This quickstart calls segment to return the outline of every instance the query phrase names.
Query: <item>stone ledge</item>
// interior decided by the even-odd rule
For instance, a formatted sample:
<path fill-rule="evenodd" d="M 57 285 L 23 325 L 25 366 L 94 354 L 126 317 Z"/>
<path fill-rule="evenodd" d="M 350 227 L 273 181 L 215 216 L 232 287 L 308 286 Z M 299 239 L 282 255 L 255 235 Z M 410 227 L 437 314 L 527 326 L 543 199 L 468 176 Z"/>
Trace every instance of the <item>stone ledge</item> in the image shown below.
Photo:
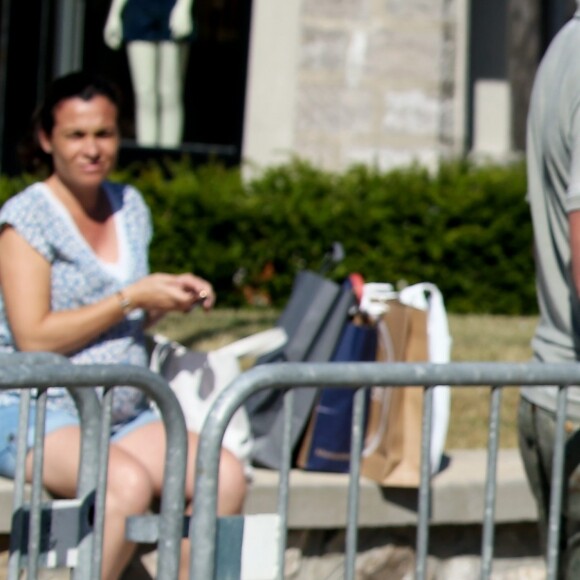
<path fill-rule="evenodd" d="M 452 524 L 461 525 L 482 523 L 485 492 L 486 450 L 454 450 L 448 454 L 449 463 L 446 468 L 433 478 L 431 523 L 437 525 Z M 342 528 L 346 526 L 348 487 L 348 476 L 341 474 L 315 473 L 293 470 L 291 474 L 288 522 L 288 529 L 319 529 Z M 495 521 L 499 524 L 537 521 L 537 512 L 533 497 L 529 489 L 519 454 L 517 449 L 500 450 L 498 459 Z M 417 489 L 382 488 L 373 482 L 362 479 L 360 493 L 359 528 L 415 525 L 417 521 Z M 275 512 L 277 508 L 278 482 L 278 472 L 256 468 L 245 509 L 246 514 Z"/>
<path fill-rule="evenodd" d="M 433 478 L 431 523 L 437 525 L 453 524 L 464 525 L 481 523 L 483 519 L 484 488 L 487 452 L 483 450 L 454 450 L 448 454 L 449 463 L 446 468 Z M 323 529 L 342 528 L 346 526 L 348 475 L 308 472 L 293 470 L 291 474 L 288 525 L 289 529 Z M 417 520 L 417 491 L 413 489 L 382 488 L 368 480 L 362 479 L 360 494 L 359 528 L 413 526 Z M 499 451 L 495 519 L 497 524 L 531 522 L 537 519 L 536 507 L 527 483 L 519 454 L 516 449 L 505 449 Z M 254 479 L 246 502 L 245 513 L 274 513 L 277 509 L 278 483 L 278 472 L 255 468 Z M 9 533 L 13 486 L 11 481 L 0 477 L 0 534 Z"/>

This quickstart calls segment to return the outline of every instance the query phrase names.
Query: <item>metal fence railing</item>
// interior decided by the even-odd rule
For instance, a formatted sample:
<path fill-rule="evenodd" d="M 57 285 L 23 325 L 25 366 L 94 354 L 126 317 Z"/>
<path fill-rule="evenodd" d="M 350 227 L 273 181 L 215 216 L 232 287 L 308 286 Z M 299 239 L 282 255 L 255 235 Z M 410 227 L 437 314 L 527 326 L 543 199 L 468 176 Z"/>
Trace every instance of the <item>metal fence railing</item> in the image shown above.
<path fill-rule="evenodd" d="M 364 388 L 373 385 L 393 386 L 422 385 L 424 389 L 420 479 L 417 520 L 415 578 L 424 580 L 429 546 L 431 500 L 430 445 L 433 391 L 437 385 L 468 386 L 489 386 L 492 391 L 489 424 L 488 457 L 484 509 L 482 515 L 481 579 L 490 578 L 493 564 L 497 457 L 499 444 L 499 418 L 502 387 L 517 385 L 554 385 L 559 386 L 557 428 L 554 455 L 547 552 L 547 579 L 555 580 L 558 572 L 558 543 L 563 480 L 566 403 L 566 386 L 580 384 L 580 364 L 552 364 L 454 363 L 450 364 L 378 363 L 287 363 L 258 366 L 243 374 L 222 393 L 211 410 L 201 434 L 196 467 L 196 492 L 189 527 L 184 531 L 184 487 L 187 442 L 184 420 L 177 401 L 163 379 L 145 369 L 130 366 L 72 365 L 53 355 L 0 355 L 0 389 L 23 389 L 21 433 L 26 431 L 28 397 L 36 398 L 38 427 L 34 447 L 35 460 L 30 500 L 24 497 L 24 451 L 20 452 L 15 494 L 9 578 L 18 578 L 22 567 L 27 569 L 27 577 L 34 578 L 47 555 L 44 547 L 46 518 L 58 521 L 59 500 L 42 502 L 42 482 L 43 410 L 48 386 L 57 385 L 69 388 L 79 408 L 83 427 L 82 466 L 77 497 L 71 508 L 75 515 L 63 527 L 78 526 L 72 547 L 77 549 L 74 578 L 99 578 L 100 574 L 111 404 L 115 384 L 127 384 L 143 389 L 159 407 L 165 426 L 168 445 L 159 518 L 136 520 L 143 536 L 154 536 L 158 542 L 158 578 L 165 580 L 177 578 L 182 536 L 189 535 L 191 554 L 190 578 L 197 580 L 221 579 L 217 572 L 222 554 L 231 551 L 231 544 L 222 553 L 220 544 L 224 527 L 217 516 L 217 498 L 220 449 L 226 426 L 236 411 L 252 393 L 268 388 L 286 390 L 284 410 L 286 423 L 277 511 L 280 533 L 275 550 L 278 578 L 283 578 L 291 468 L 290 421 L 295 388 L 323 386 L 357 389 L 352 422 L 352 444 L 354 449 L 362 448 L 364 433 Z M 344 570 L 345 579 L 354 579 L 357 552 L 360 457 L 354 452 L 350 467 Z M 93 385 L 103 385 L 105 389 L 101 403 L 94 396 Z M 94 510 L 94 518 L 88 525 L 82 516 L 88 505 Z M 60 530 L 53 530 L 56 535 L 52 540 L 58 545 Z M 147 526 L 155 529 L 152 533 L 142 531 Z"/>
<path fill-rule="evenodd" d="M 364 435 L 364 400 L 362 387 L 420 385 L 424 386 L 420 479 L 416 540 L 415 579 L 425 580 L 429 545 L 430 489 L 430 443 L 432 420 L 433 389 L 438 385 L 462 386 L 489 386 L 492 392 L 489 425 L 488 453 L 484 507 L 482 517 L 481 578 L 486 579 L 491 577 L 494 549 L 494 528 L 497 460 L 498 456 L 501 394 L 503 386 L 527 386 L 554 385 L 559 387 L 556 432 L 553 463 L 551 503 L 548 528 L 547 563 L 547 580 L 556 580 L 558 570 L 560 513 L 562 501 L 567 386 L 580 384 L 580 365 L 570 364 L 452 363 L 448 364 L 378 363 L 283 363 L 256 367 L 242 375 L 222 393 L 211 410 L 201 433 L 196 470 L 196 492 L 189 532 L 191 555 L 190 578 L 195 580 L 219 578 L 216 574 L 221 554 L 218 538 L 217 485 L 220 445 L 227 425 L 234 413 L 249 396 L 262 389 L 271 388 L 286 390 L 284 409 L 286 424 L 278 501 L 281 532 L 277 546 L 278 578 L 283 578 L 288 510 L 290 464 L 291 456 L 289 427 L 293 402 L 293 389 L 299 387 L 327 386 L 360 389 L 356 395 L 352 423 L 352 449 L 361 449 Z M 344 571 L 344 578 L 351 580 L 355 578 L 359 492 L 360 457 L 353 452 L 350 468 Z"/>
<path fill-rule="evenodd" d="M 22 389 L 17 459 L 8 576 L 9 580 L 20 578 L 20 569 L 26 569 L 28 578 L 37 578 L 39 566 L 64 566 L 73 568 L 73 576 L 78 579 L 101 578 L 103 532 L 112 399 L 115 385 L 130 385 L 141 389 L 157 404 L 165 427 L 168 450 L 166 454 L 159 521 L 158 578 L 177 579 L 180 549 L 183 532 L 184 486 L 187 455 L 187 443 L 185 422 L 177 400 L 163 379 L 146 369 L 132 366 L 96 365 L 73 365 L 57 355 L 43 354 L 0 354 L 0 389 Z M 45 416 L 47 389 L 55 385 L 68 388 L 79 409 L 82 430 L 81 465 L 76 500 L 42 500 L 42 471 Z M 24 472 L 29 405 L 34 398 L 36 406 L 36 426 L 33 450 L 34 456 L 30 500 L 26 501 L 24 490 L 25 476 Z M 98 401 L 94 389 L 95 384 L 105 387 L 102 402 Z"/>

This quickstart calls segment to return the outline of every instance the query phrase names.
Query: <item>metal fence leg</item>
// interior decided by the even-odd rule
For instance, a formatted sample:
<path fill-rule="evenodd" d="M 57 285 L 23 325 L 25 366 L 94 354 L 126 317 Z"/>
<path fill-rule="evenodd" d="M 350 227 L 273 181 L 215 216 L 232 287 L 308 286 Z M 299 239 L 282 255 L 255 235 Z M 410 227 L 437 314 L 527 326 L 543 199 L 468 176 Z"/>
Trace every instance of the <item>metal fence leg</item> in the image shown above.
<path fill-rule="evenodd" d="M 112 405 L 114 393 L 114 389 L 110 388 L 104 390 L 102 401 L 101 421 L 98 452 L 99 460 L 99 470 L 97 476 L 95 495 L 95 513 L 93 527 L 93 547 L 91 573 L 92 577 L 97 578 L 101 578 L 102 564 L 102 551 L 104 531 L 105 509 L 108 468 L 108 462 L 110 431 L 112 412 Z"/>
<path fill-rule="evenodd" d="M 558 572 L 560 526 L 564 480 L 565 439 L 565 429 L 567 398 L 567 387 L 560 386 L 558 391 L 557 406 L 556 428 L 554 446 L 551 487 L 550 507 L 548 529 L 547 562 L 547 580 L 556 580 Z"/>
<path fill-rule="evenodd" d="M 9 580 L 17 580 L 20 575 L 20 571 L 22 556 L 22 549 L 25 540 L 24 519 L 25 516 L 24 511 L 25 504 L 24 499 L 24 489 L 26 477 L 25 472 L 25 459 L 27 452 L 27 443 L 28 425 L 30 414 L 31 391 L 27 389 L 22 392 L 20 400 L 19 417 L 19 424 L 15 473 L 14 486 L 12 526 L 10 538 L 10 553 L 8 571 L 8 576 Z"/>
<path fill-rule="evenodd" d="M 280 515 L 280 528 L 281 532 L 279 538 L 278 555 L 279 561 L 278 565 L 279 573 L 279 579 L 283 580 L 284 576 L 285 562 L 285 555 L 287 543 L 288 510 L 289 506 L 289 481 L 292 458 L 291 434 L 292 430 L 292 420 L 294 405 L 294 390 L 289 390 L 285 393 L 284 400 L 284 424 L 282 454 L 281 465 L 279 476 L 280 483 L 278 497 L 278 512 Z"/>
<path fill-rule="evenodd" d="M 40 552 L 41 530 L 41 523 L 42 511 L 41 507 L 42 497 L 42 479 L 44 455 L 44 436 L 46 412 L 47 394 L 47 389 L 39 390 L 37 399 L 33 455 L 33 466 L 31 500 L 30 504 L 28 550 L 28 564 L 27 569 L 29 578 L 37 578 L 38 572 L 38 560 Z"/>
<path fill-rule="evenodd" d="M 355 576 L 356 560 L 358 544 L 358 522 L 360 487 L 361 456 L 364 442 L 364 434 L 365 402 L 366 389 L 358 389 L 355 394 L 351 433 L 351 455 L 347 514 L 345 577 L 346 580 L 354 580 Z"/>
<path fill-rule="evenodd" d="M 433 386 L 424 387 L 421 448 L 420 484 L 419 493 L 419 504 L 417 530 L 416 544 L 416 563 L 415 576 L 416 580 L 425 580 L 426 576 L 426 568 L 428 552 L 429 528 L 431 493 L 430 485 L 431 471 L 431 455 L 430 451 L 431 445 L 432 420 L 433 410 Z"/>
<path fill-rule="evenodd" d="M 77 496 L 86 502 L 94 507 L 98 474 L 101 415 L 101 406 L 95 393 L 92 389 L 76 390 L 72 389 L 70 393 L 75 401 L 81 421 L 81 463 L 77 491 Z M 91 526 L 91 532 L 79 539 L 77 567 L 72 571 L 72 579 L 77 580 L 83 580 L 91 572 L 95 550 L 93 546 L 94 538 L 93 522 L 84 523 Z"/>
<path fill-rule="evenodd" d="M 493 563 L 494 541 L 494 524 L 496 491 L 497 461 L 499 445 L 499 438 L 500 416 L 502 387 L 494 385 L 491 389 L 491 399 L 489 425 L 489 433 L 487 467 L 485 490 L 484 520 L 483 524 L 482 543 L 482 557 L 481 580 L 486 580 L 490 577 Z"/>

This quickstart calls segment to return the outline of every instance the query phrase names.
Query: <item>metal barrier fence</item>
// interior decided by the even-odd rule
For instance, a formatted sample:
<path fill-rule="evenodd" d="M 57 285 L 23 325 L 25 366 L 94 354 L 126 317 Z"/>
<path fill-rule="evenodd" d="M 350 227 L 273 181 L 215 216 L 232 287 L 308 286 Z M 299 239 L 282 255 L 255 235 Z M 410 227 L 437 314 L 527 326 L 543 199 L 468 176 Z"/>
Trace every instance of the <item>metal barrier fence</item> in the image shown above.
<path fill-rule="evenodd" d="M 371 385 L 397 386 L 420 385 L 424 387 L 424 401 L 415 576 L 417 580 L 424 580 L 429 546 L 430 486 L 430 444 L 433 390 L 438 385 L 465 386 L 485 385 L 492 389 L 489 429 L 488 457 L 483 525 L 481 579 L 489 578 L 492 570 L 496 484 L 496 467 L 499 443 L 499 417 L 502 387 L 513 385 L 555 385 L 559 387 L 557 424 L 553 468 L 547 551 L 548 580 L 555 580 L 558 566 L 558 544 L 564 461 L 566 386 L 580 383 L 580 364 L 552 364 L 454 363 L 450 364 L 366 363 L 287 363 L 256 367 L 242 375 L 219 396 L 202 430 L 196 468 L 196 495 L 187 535 L 192 538 L 190 578 L 200 580 L 216 579 L 216 554 L 218 550 L 217 486 L 221 442 L 227 425 L 237 409 L 253 393 L 268 388 L 287 390 L 284 408 L 286 420 L 278 509 L 282 531 L 287 529 L 290 462 L 290 422 L 294 388 L 318 386 L 357 388 L 352 424 L 352 446 L 361 449 L 364 435 L 364 387 Z M 25 408 L 31 387 L 37 388 L 37 426 L 43 426 L 47 388 L 55 384 L 71 389 L 83 421 L 82 468 L 78 489 L 78 510 L 94 507 L 94 522 L 81 532 L 74 578 L 99 578 L 100 574 L 111 404 L 115 385 L 126 384 L 140 388 L 158 404 L 165 426 L 168 443 L 160 517 L 154 523 L 158 540 L 158 578 L 170 580 L 177 577 L 183 525 L 184 483 L 186 464 L 186 433 L 182 413 L 166 382 L 146 369 L 128 366 L 93 365 L 79 366 L 63 362 L 61 356 L 39 355 L 0 355 L 0 389 L 19 388 L 24 393 L 21 432 L 25 434 L 28 421 Z M 28 578 L 37 577 L 44 514 L 54 515 L 59 500 L 42 503 L 41 488 L 43 431 L 42 427 L 36 431 L 32 488 L 29 508 L 25 505 L 23 490 L 16 490 L 9 578 L 17 578 L 23 565 L 27 566 Z M 344 578 L 354 579 L 357 545 L 360 457 L 354 453 L 350 471 Z M 283 577 L 286 536 L 282 532 L 277 549 L 279 577 Z M 16 482 L 20 487 L 24 481 L 24 455 L 22 450 Z M 106 387 L 100 404 L 89 387 L 97 384 Z"/>
<path fill-rule="evenodd" d="M 481 579 L 487 579 L 491 576 L 494 545 L 494 527 L 496 484 L 496 471 L 499 441 L 501 390 L 504 386 L 532 386 L 553 385 L 558 387 L 556 436 L 553 456 L 552 489 L 548 528 L 547 561 L 547 580 L 555 580 L 558 572 L 560 513 L 562 501 L 567 386 L 580 384 L 580 364 L 452 363 L 448 364 L 378 363 L 283 363 L 256 367 L 243 374 L 222 393 L 215 403 L 205 423 L 201 434 L 196 467 L 196 494 L 189 531 L 191 554 L 190 579 L 195 580 L 215 579 L 219 548 L 218 543 L 217 491 L 220 445 L 227 425 L 234 413 L 250 395 L 266 388 L 287 390 L 284 407 L 285 426 L 278 506 L 281 531 L 278 547 L 278 575 L 283 578 L 288 512 L 289 480 L 291 456 L 290 439 L 290 423 L 293 401 L 293 389 L 300 387 L 325 386 L 361 389 L 356 393 L 352 423 L 352 449 L 363 449 L 364 393 L 360 387 L 420 385 L 424 387 L 418 520 L 416 536 L 415 580 L 425 580 L 429 544 L 430 484 L 430 443 L 432 420 L 433 389 L 438 385 L 463 386 L 491 386 L 487 472 L 486 476 L 481 557 Z M 344 576 L 348 580 L 355 579 L 360 463 L 360 456 L 353 452 L 350 466 Z"/>
<path fill-rule="evenodd" d="M 11 551 L 8 574 L 10 580 L 19 578 L 21 568 L 26 568 L 28 578 L 38 578 L 39 558 L 47 556 L 47 549 L 54 549 L 60 539 L 50 535 L 65 532 L 66 540 L 61 549 L 79 552 L 68 565 L 74 568 L 74 577 L 82 579 L 101 577 L 102 548 L 112 396 L 116 385 L 130 385 L 141 389 L 157 404 L 165 427 L 168 450 L 166 454 L 158 531 L 158 577 L 166 579 L 177 579 L 183 526 L 184 486 L 187 455 L 187 442 L 185 424 L 179 404 L 164 379 L 144 368 L 118 365 L 72 365 L 56 354 L 0 354 L 0 390 L 22 389 L 19 429 L 19 440 L 24 441 L 26 437 L 32 388 L 37 389 L 33 471 L 30 502 L 26 503 L 24 495 L 26 444 L 18 444 L 18 450 L 11 537 Z M 55 385 L 68 388 L 78 407 L 82 423 L 81 465 L 76 501 L 64 500 L 42 501 L 42 467 L 47 389 Z M 96 384 L 104 387 L 102 402 L 98 401 L 93 388 Z M 64 520 L 62 515 L 68 508 L 70 516 Z M 50 529 L 51 523 L 60 529 Z"/>

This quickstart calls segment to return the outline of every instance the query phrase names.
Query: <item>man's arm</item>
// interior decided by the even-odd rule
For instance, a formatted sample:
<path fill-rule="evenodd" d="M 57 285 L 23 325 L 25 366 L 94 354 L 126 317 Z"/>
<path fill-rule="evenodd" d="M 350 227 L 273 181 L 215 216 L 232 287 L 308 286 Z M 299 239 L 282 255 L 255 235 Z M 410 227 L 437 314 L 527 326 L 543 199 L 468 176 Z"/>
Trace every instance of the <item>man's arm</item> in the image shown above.
<path fill-rule="evenodd" d="M 569 212 L 569 224 L 571 255 L 571 266 L 572 276 L 576 292 L 576 296 L 580 298 L 580 210 Z"/>

